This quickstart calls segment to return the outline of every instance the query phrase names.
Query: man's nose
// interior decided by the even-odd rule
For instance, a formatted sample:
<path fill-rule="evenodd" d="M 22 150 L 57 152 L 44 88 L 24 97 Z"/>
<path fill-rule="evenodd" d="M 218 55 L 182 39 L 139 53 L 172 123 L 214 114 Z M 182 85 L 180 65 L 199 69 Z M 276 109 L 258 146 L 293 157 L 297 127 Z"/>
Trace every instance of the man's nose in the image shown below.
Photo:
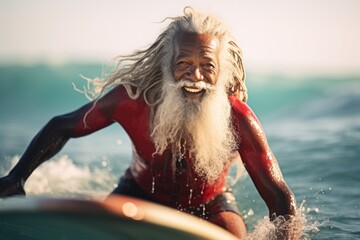
<path fill-rule="evenodd" d="M 196 82 L 204 80 L 204 76 L 203 75 L 200 71 L 199 67 L 197 66 L 192 66 L 191 68 L 190 66 L 189 75 L 189 80 Z"/>

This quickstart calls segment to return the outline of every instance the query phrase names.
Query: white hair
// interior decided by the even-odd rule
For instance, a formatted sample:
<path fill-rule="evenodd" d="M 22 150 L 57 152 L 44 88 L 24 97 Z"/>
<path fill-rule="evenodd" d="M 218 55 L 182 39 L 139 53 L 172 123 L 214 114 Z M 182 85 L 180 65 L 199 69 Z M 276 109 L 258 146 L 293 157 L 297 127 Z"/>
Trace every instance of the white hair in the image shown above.
<path fill-rule="evenodd" d="M 242 59 L 242 53 L 228 29 L 219 19 L 214 16 L 201 13 L 190 7 L 186 7 L 182 16 L 167 19 L 172 21 L 151 46 L 144 50 L 139 50 L 130 55 L 118 57 L 117 68 L 106 78 L 101 91 L 119 85 L 124 85 L 130 98 L 136 99 L 142 96 L 152 111 L 152 119 L 151 123 L 152 135 L 157 154 L 163 153 L 165 149 L 171 147 L 173 155 L 173 167 L 177 157 L 183 153 L 181 141 L 186 141 L 186 149 L 195 160 L 194 167 L 197 174 L 211 180 L 215 180 L 229 161 L 236 144 L 236 140 L 233 135 L 231 123 L 231 108 L 227 95 L 235 95 L 242 101 L 246 102 L 248 96 L 245 84 L 245 74 Z M 200 34 L 209 34 L 220 42 L 220 69 L 216 87 L 207 91 L 201 102 L 191 102 L 183 98 L 179 91 L 179 85 L 175 84 L 171 69 L 174 56 L 174 37 L 180 32 L 190 32 Z"/>
<path fill-rule="evenodd" d="M 225 79 L 226 91 L 228 95 L 234 95 L 244 102 L 248 99 L 247 90 L 245 83 L 245 73 L 242 60 L 242 54 L 241 50 L 237 45 L 234 38 L 228 29 L 217 17 L 199 12 L 191 7 L 185 7 L 183 16 L 168 18 L 167 19 L 172 21 L 166 29 L 161 33 L 157 39 L 151 46 L 144 50 L 139 50 L 129 55 L 116 57 L 117 67 L 112 73 L 107 76 L 103 85 L 102 92 L 106 89 L 120 84 L 125 86 L 130 97 L 136 100 L 142 93 L 146 102 L 151 106 L 158 104 L 162 99 L 161 95 L 163 82 L 163 76 L 165 71 L 170 71 L 171 64 L 174 52 L 174 38 L 178 32 L 191 32 L 201 34 L 208 34 L 218 38 L 222 48 L 220 62 L 221 60 L 221 73 L 228 76 Z"/>

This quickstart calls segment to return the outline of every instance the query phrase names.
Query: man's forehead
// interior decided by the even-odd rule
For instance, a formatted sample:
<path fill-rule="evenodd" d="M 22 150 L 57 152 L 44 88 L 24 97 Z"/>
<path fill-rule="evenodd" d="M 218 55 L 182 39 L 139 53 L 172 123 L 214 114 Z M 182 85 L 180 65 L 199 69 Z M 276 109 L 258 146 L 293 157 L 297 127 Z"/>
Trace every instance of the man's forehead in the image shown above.
<path fill-rule="evenodd" d="M 180 32 L 175 35 L 174 40 L 175 46 L 179 47 L 189 45 L 191 45 L 199 47 L 204 47 L 216 50 L 219 45 L 219 43 L 218 38 L 210 34 L 202 34 L 191 32 Z"/>

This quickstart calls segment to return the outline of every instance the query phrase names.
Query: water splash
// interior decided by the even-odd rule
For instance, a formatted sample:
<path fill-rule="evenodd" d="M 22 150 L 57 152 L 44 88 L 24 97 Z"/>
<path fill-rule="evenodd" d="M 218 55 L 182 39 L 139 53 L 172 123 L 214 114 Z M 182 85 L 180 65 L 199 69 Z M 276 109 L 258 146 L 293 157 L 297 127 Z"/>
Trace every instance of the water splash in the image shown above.
<path fill-rule="evenodd" d="M 111 192 L 117 181 L 117 176 L 109 175 L 109 162 L 106 166 L 102 165 L 96 168 L 92 168 L 86 165 L 77 165 L 68 155 L 65 155 L 54 158 L 53 160 L 46 162 L 38 167 L 29 178 L 25 185 L 25 190 L 28 196 L 43 196 L 66 197 L 95 198 L 104 198 Z M 20 157 L 18 156 L 14 156 L 11 161 L 11 168 L 17 163 Z"/>
<path fill-rule="evenodd" d="M 319 232 L 320 223 L 316 221 L 314 222 L 308 222 L 305 214 L 308 210 L 304 208 L 305 201 L 303 201 L 297 211 L 296 215 L 287 220 L 284 219 L 284 217 L 280 216 L 275 219 L 271 221 L 269 217 L 265 217 L 258 223 L 253 232 L 248 234 L 245 239 L 252 240 L 267 240 L 284 239 L 281 236 L 283 232 L 289 231 L 292 236 L 294 236 L 294 239 L 310 239 L 309 235 Z"/>

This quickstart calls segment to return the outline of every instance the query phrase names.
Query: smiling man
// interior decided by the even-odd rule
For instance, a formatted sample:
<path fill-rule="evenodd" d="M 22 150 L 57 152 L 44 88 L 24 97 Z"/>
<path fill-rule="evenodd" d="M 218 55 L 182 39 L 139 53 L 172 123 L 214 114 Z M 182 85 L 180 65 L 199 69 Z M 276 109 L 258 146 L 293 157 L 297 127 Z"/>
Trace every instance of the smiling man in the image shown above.
<path fill-rule="evenodd" d="M 191 8 L 185 8 L 183 16 L 174 18 L 167 28 L 148 49 L 137 51 L 131 55 L 119 58 L 118 68 L 107 78 L 102 89 L 104 94 L 94 101 L 71 113 L 53 118 L 35 137 L 13 170 L 5 177 L 0 180 L 0 197 L 24 193 L 23 185 L 35 168 L 58 152 L 70 138 L 81 137 L 102 129 L 113 123 L 119 123 L 126 131 L 133 143 L 133 161 L 112 194 L 123 194 L 144 199 L 172 207 L 205 219 L 226 229 L 241 239 L 246 235 L 246 228 L 234 196 L 228 187 L 226 181 L 230 165 L 240 158 L 259 192 L 267 205 L 272 219 L 279 216 L 289 219 L 295 215 L 296 202 L 294 196 L 286 184 L 282 175 L 276 159 L 269 147 L 260 123 L 246 102 L 247 94 L 244 81 L 245 77 L 241 51 L 225 26 L 215 17 L 200 13 Z M 282 238 L 294 237 L 287 231 L 278 231 Z"/>

